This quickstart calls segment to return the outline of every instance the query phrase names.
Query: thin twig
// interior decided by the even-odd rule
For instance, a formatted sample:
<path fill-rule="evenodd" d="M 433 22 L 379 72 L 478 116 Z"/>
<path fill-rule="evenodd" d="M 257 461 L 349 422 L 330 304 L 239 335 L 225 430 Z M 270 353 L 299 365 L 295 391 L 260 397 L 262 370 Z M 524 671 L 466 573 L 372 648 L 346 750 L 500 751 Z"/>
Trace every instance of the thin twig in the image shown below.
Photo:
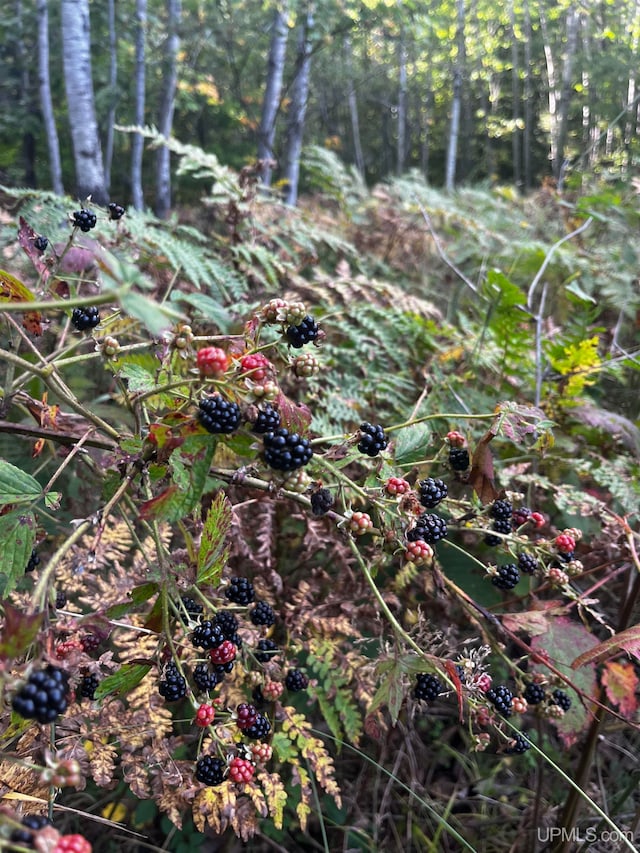
<path fill-rule="evenodd" d="M 426 210 L 414 195 L 414 197 L 420 211 L 432 237 L 438 254 L 445 264 L 459 277 L 461 281 L 475 293 L 477 293 L 477 286 L 449 259 L 433 226 L 430 218 Z"/>
<path fill-rule="evenodd" d="M 590 217 L 576 229 L 564 236 L 553 245 L 547 254 L 538 272 L 531 283 L 528 293 L 527 302 L 527 307 L 532 311 L 533 298 L 535 291 L 551 260 L 557 249 L 561 247 L 566 242 L 588 229 L 593 221 L 593 217 Z"/>

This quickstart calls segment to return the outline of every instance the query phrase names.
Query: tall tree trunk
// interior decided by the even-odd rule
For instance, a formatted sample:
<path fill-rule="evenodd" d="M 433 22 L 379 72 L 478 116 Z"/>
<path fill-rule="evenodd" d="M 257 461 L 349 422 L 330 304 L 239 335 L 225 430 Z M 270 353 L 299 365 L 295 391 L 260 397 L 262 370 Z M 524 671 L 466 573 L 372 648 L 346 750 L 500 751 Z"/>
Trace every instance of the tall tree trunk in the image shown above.
<path fill-rule="evenodd" d="M 15 14 L 16 26 L 14 32 L 14 38 L 16 65 L 19 76 L 18 102 L 20 109 L 27 120 L 22 122 L 22 149 L 24 172 L 24 182 L 26 186 L 35 187 L 37 183 L 36 174 L 36 151 L 35 140 L 32 128 L 34 124 L 35 112 L 31 90 L 30 79 L 30 72 L 31 64 L 28 57 L 28 51 L 24 41 L 23 8 L 22 0 L 16 0 L 15 7 Z"/>
<path fill-rule="evenodd" d="M 356 167 L 359 173 L 364 179 L 365 173 L 365 165 L 361 141 L 358 108 L 353 75 L 352 48 L 351 40 L 347 35 L 344 40 L 344 50 L 346 70 L 347 86 L 347 94 L 353 141 L 354 157 Z"/>
<path fill-rule="evenodd" d="M 454 69 L 453 88 L 453 95 L 450 128 L 446 157 L 445 187 L 447 191 L 453 191 L 455 185 L 457 153 L 463 90 L 463 75 L 465 59 L 465 37 L 464 33 L 465 19 L 465 13 L 464 0 L 456 0 L 457 18 L 457 28 L 456 37 L 457 51 Z"/>
<path fill-rule="evenodd" d="M 512 84 L 512 150 L 513 182 L 520 192 L 523 188 L 521 163 L 522 147 L 521 119 L 520 112 L 521 105 L 520 96 L 520 79 L 519 48 L 516 30 L 516 22 L 514 0 L 510 0 L 509 8 L 511 32 L 511 44 L 512 66 L 511 80 Z"/>
<path fill-rule="evenodd" d="M 637 84 L 636 69 L 638 58 L 638 48 L 639 44 L 638 31 L 640 20 L 640 0 L 636 0 L 634 10 L 632 26 L 633 37 L 631 47 L 632 62 L 629 71 L 627 86 L 627 115 L 624 132 L 625 166 L 627 177 L 631 178 L 633 161 L 631 145 L 636 127 L 636 119 L 638 106 L 636 102 L 637 94 Z"/>
<path fill-rule="evenodd" d="M 524 108 L 523 153 L 524 186 L 526 190 L 531 190 L 533 181 L 532 170 L 533 111 L 532 57 L 532 27 L 528 0 L 524 0 L 523 6 L 524 18 L 524 75 L 523 86 Z"/>
<path fill-rule="evenodd" d="M 181 15 L 181 0 L 167 0 L 167 37 L 165 51 L 165 63 L 163 73 L 163 85 L 159 113 L 158 128 L 160 132 L 166 139 L 170 137 L 172 130 L 175 102 L 175 94 L 177 86 L 177 56 L 180 42 L 178 29 Z M 162 146 L 158 149 L 156 163 L 156 194 L 155 213 L 160 218 L 167 218 L 171 207 L 171 182 L 170 151 L 166 146 Z"/>
<path fill-rule="evenodd" d="M 91 65 L 89 4 L 88 0 L 62 0 L 61 7 L 62 39 L 64 78 L 75 166 L 77 191 L 81 200 L 90 195 L 97 204 L 106 204 L 108 200 L 100 141 L 98 133 Z"/>
<path fill-rule="evenodd" d="M 110 188 L 111 178 L 111 169 L 113 157 L 115 129 L 115 122 L 117 95 L 117 42 L 115 12 L 115 0 L 108 0 L 109 53 L 109 78 L 108 82 L 109 92 L 109 109 L 106 121 L 106 134 L 105 157 L 104 165 L 106 186 Z"/>
<path fill-rule="evenodd" d="M 261 119 L 258 134 L 258 157 L 262 164 L 261 178 L 264 185 L 269 187 L 272 177 L 272 168 L 270 164 L 274 159 L 273 147 L 275 135 L 276 118 L 280 107 L 280 103 L 287 42 L 289 29 L 288 24 L 288 0 L 284 0 L 282 7 L 275 10 L 268 60 L 267 78 L 262 107 Z"/>
<path fill-rule="evenodd" d="M 400 34 L 398 42 L 398 71 L 399 75 L 398 94 L 397 117 L 397 138 L 396 169 L 398 176 L 404 172 L 407 146 L 406 145 L 407 113 L 407 57 L 406 36 L 404 24 L 401 24 Z"/>
<path fill-rule="evenodd" d="M 145 51 L 147 8 L 147 0 L 136 0 L 135 62 L 134 87 L 134 124 L 143 127 L 145 111 Z M 132 202 L 135 209 L 141 211 L 144 207 L 144 201 L 142 183 L 143 137 L 139 134 L 134 134 L 132 141 L 131 164 L 131 180 Z"/>
<path fill-rule="evenodd" d="M 569 112 L 571 103 L 573 67 L 577 50 L 579 18 L 576 6 L 572 6 L 567 10 L 566 27 L 566 49 L 563 60 L 562 79 L 560 99 L 560 112 L 558 126 L 557 156 L 559 161 L 559 166 L 556 176 L 558 180 L 558 189 L 561 190 L 565 167 L 565 151 L 568 138 Z"/>
<path fill-rule="evenodd" d="M 557 86 L 557 75 L 545 14 L 541 8 L 539 14 L 547 74 L 549 119 L 550 129 L 550 157 L 553 176 L 558 178 L 562 164 L 559 158 L 559 128 L 558 103 L 560 95 Z"/>
<path fill-rule="evenodd" d="M 55 120 L 51 92 L 49 62 L 49 25 L 47 0 L 37 0 L 38 30 L 38 68 L 40 100 L 49 156 L 49 165 L 52 187 L 54 192 L 59 195 L 63 195 L 64 193 L 59 142 Z"/>
<path fill-rule="evenodd" d="M 307 6 L 304 18 L 299 28 L 297 49 L 296 72 L 292 87 L 290 111 L 288 125 L 285 176 L 287 183 L 285 199 L 286 203 L 293 206 L 297 203 L 301 152 L 308 96 L 311 64 L 311 35 L 314 25 L 314 21 L 310 6 Z"/>

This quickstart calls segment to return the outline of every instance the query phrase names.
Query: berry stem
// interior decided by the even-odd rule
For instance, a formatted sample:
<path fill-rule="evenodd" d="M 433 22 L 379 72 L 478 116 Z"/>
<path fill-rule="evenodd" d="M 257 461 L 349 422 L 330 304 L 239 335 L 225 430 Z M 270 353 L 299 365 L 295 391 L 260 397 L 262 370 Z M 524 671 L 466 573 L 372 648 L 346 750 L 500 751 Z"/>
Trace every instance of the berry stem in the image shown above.
<path fill-rule="evenodd" d="M 124 295 L 129 291 L 130 287 L 126 285 L 102 294 L 88 297 L 74 297 L 64 300 L 49 300 L 22 302 L 3 302 L 1 311 L 12 313 L 27 312 L 44 310 L 49 311 L 58 309 L 67 311 L 69 308 L 95 306 L 116 302 L 120 296 Z"/>

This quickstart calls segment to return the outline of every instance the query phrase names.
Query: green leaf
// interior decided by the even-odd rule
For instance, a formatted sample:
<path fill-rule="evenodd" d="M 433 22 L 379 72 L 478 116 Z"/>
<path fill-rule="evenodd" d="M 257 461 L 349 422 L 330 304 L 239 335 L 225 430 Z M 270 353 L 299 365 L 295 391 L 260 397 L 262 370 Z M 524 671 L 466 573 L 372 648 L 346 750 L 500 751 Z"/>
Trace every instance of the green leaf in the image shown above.
<path fill-rule="evenodd" d="M 204 525 L 197 561 L 197 583 L 210 583 L 217 585 L 228 556 L 228 546 L 224 545 L 230 527 L 232 514 L 230 503 L 224 494 L 219 493 L 210 506 Z"/>
<path fill-rule="evenodd" d="M 159 335 L 173 326 L 183 318 L 182 314 L 169 308 L 166 303 L 160 304 L 156 301 L 133 291 L 129 291 L 121 295 L 120 302 L 124 312 L 129 316 L 140 321 L 152 335 Z"/>
<path fill-rule="evenodd" d="M 519 305 L 523 305 L 526 300 L 524 293 L 505 275 L 500 271 L 496 269 L 488 270 L 486 281 L 485 294 L 500 310 L 507 310 Z"/>
<path fill-rule="evenodd" d="M 129 363 L 125 363 L 120 369 L 119 373 L 121 377 L 127 380 L 129 389 L 132 393 L 147 392 L 152 391 L 156 386 L 156 377 L 139 364 Z"/>
<path fill-rule="evenodd" d="M 18 580 L 24 575 L 35 541 L 36 521 L 32 512 L 22 512 L 17 509 L 0 517 L 0 595 L 5 596 L 15 585 Z"/>
<path fill-rule="evenodd" d="M 138 685 L 151 669 L 151 664 L 138 664 L 130 663 L 124 665 L 114 673 L 101 681 L 95 692 L 95 699 L 101 699 L 108 695 L 115 694 L 128 694 Z"/>
<path fill-rule="evenodd" d="M 409 465 L 425 459 L 426 453 L 431 441 L 431 430 L 426 423 L 418 423 L 401 430 L 397 434 L 395 450 L 395 460 L 397 464 Z"/>
<path fill-rule="evenodd" d="M 0 505 L 7 504 L 30 502 L 39 497 L 42 491 L 40 484 L 30 475 L 5 460 L 0 460 Z"/>
<path fill-rule="evenodd" d="M 309 687 L 309 694 L 318 701 L 323 720 L 328 726 L 336 741 L 336 745 L 339 751 L 341 746 L 344 735 L 342 726 L 338 715 L 334 706 L 334 702 L 329 698 L 322 686 L 319 684 L 313 687 Z"/>
<path fill-rule="evenodd" d="M 107 616 L 112 619 L 118 619 L 131 612 L 132 608 L 145 602 L 155 594 L 157 593 L 159 588 L 157 582 L 148 582 L 132 589 L 130 595 L 130 602 L 126 602 L 112 606 L 107 611 Z"/>
<path fill-rule="evenodd" d="M 47 493 L 44 498 L 45 502 L 46 509 L 56 510 L 59 508 L 62 495 L 61 492 L 52 491 Z"/>
<path fill-rule="evenodd" d="M 216 301 L 207 295 L 199 293 L 192 293 L 186 294 L 175 290 L 172 294 L 172 301 L 177 301 L 184 302 L 195 308 L 197 313 L 208 320 L 213 322 L 223 334 L 230 331 L 232 321 L 228 310 L 223 307 Z"/>

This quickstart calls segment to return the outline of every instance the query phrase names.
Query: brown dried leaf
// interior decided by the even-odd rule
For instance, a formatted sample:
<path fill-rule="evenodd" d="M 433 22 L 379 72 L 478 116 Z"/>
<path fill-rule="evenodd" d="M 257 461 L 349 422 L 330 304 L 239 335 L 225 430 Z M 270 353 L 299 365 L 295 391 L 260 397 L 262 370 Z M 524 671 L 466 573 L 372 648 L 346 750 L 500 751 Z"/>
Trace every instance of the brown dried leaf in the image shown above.
<path fill-rule="evenodd" d="M 469 482 L 483 504 L 488 504 L 495 500 L 498 494 L 494 481 L 493 462 L 489 444 L 495 435 L 489 430 L 479 441 L 473 454 L 471 470 L 469 477 Z"/>

